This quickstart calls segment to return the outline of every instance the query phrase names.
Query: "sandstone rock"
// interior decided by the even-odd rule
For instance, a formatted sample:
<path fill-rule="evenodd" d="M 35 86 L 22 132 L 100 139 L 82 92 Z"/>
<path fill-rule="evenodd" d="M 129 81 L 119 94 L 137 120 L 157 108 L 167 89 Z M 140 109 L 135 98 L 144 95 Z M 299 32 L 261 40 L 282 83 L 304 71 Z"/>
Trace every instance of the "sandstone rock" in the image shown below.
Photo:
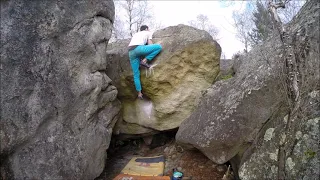
<path fill-rule="evenodd" d="M 150 145 L 152 142 L 152 136 L 145 136 L 147 137 L 143 137 L 143 140 L 146 145 Z"/>
<path fill-rule="evenodd" d="M 223 164 L 238 153 L 244 143 L 252 141 L 262 125 L 280 106 L 284 96 L 281 90 L 281 83 L 273 80 L 279 76 L 274 70 L 274 64 L 268 65 L 261 55 L 256 54 L 249 54 L 247 58 L 243 64 L 242 71 L 233 78 L 226 80 L 216 82 L 212 87 L 208 89 L 201 101 L 198 108 L 193 112 L 191 116 L 180 125 L 176 138 L 179 143 L 190 144 L 203 152 L 210 159 L 219 164 Z M 259 52 L 264 50 L 262 48 L 256 51 Z"/>
<path fill-rule="evenodd" d="M 235 73 L 234 71 L 234 67 L 233 67 L 235 63 L 235 59 L 220 59 L 220 71 L 218 75 L 215 80 L 216 81 L 225 80 L 229 79 L 233 77 Z"/>
<path fill-rule="evenodd" d="M 301 100 L 298 112 L 289 116 L 284 110 L 279 110 L 267 123 L 260 132 L 257 139 L 244 155 L 240 167 L 239 174 L 241 179 L 278 179 L 279 173 L 285 175 L 285 179 L 319 179 L 320 175 L 320 154 L 319 152 L 320 146 L 319 142 L 320 138 L 319 130 L 320 110 L 319 106 L 320 102 L 320 81 L 319 40 L 319 18 L 320 14 L 319 5 L 319 1 L 313 0 L 306 3 L 298 15 L 290 24 L 290 33 L 296 35 L 293 46 L 296 47 L 295 56 L 299 61 L 300 75 L 300 90 L 305 93 L 301 95 Z M 283 167 L 279 166 L 279 158 L 283 163 Z M 282 153 L 281 149 L 285 150 Z"/>
<path fill-rule="evenodd" d="M 143 93 L 147 98 L 143 101 L 136 99 L 137 93 L 134 87 L 131 68 L 129 61 L 127 47 L 129 40 L 124 40 L 116 43 L 112 43 L 107 49 L 108 59 L 113 62 L 108 65 L 107 74 L 113 81 L 119 92 L 118 96 L 123 105 L 124 112 L 123 119 L 125 122 L 139 125 L 161 131 L 175 128 L 179 126 L 181 122 L 189 116 L 197 104 L 203 90 L 207 89 L 213 82 L 219 71 L 219 63 L 221 48 L 212 38 L 207 32 L 183 25 L 179 25 L 166 28 L 155 32 L 153 36 L 153 41 L 162 45 L 163 50 L 159 55 L 152 63 L 157 64 L 154 68 L 154 73 L 146 78 L 146 71 L 141 68 L 141 78 Z"/>
<path fill-rule="evenodd" d="M 73 1 L 55 1 L 49 0 L 39 1 L 14 0 L 10 1 L 1 1 L 1 120 L 0 124 L 1 152 L 1 174 L 3 179 L 92 179 L 100 175 L 104 167 L 106 149 L 108 148 L 113 126 L 118 117 L 120 103 L 116 100 L 117 92 L 110 79 L 103 71 L 107 65 L 106 58 L 106 46 L 111 34 L 112 23 L 114 16 L 114 5 L 112 1 L 85 0 Z"/>
<path fill-rule="evenodd" d="M 220 59 L 220 71 L 221 75 L 225 76 L 226 75 L 232 75 L 234 74 L 233 67 L 235 59 Z"/>
<path fill-rule="evenodd" d="M 286 153 L 284 158 L 285 162 L 285 172 L 288 179 L 317 179 L 320 175 L 320 155 L 319 151 L 320 147 L 319 143 L 320 135 L 319 129 L 320 113 L 319 107 L 315 104 L 320 103 L 320 91 L 317 91 L 317 96 L 308 100 L 305 105 L 309 104 L 309 107 L 307 111 L 318 111 L 317 115 L 312 113 L 302 118 L 292 120 L 292 124 L 295 129 L 291 136 L 287 136 L 284 132 L 283 124 L 287 121 L 288 115 L 282 116 L 277 116 L 268 123 L 265 129 L 267 129 L 262 137 L 271 137 L 269 138 L 260 138 L 255 148 L 256 150 L 251 154 L 244 157 L 239 172 L 240 178 L 244 180 L 249 179 L 278 179 L 278 165 L 279 151 L 278 147 L 283 144 L 286 148 Z M 314 103 L 315 106 L 310 106 L 310 102 Z M 313 119 L 308 119 L 309 117 Z M 277 124 L 277 126 L 273 125 Z"/>
<path fill-rule="evenodd" d="M 263 134 L 267 131 L 265 123 L 277 124 L 277 119 L 281 119 L 288 110 L 287 105 L 286 96 L 282 79 L 284 79 L 282 71 L 283 62 L 279 62 L 281 55 L 279 37 L 274 35 L 271 39 L 260 47 L 255 48 L 242 58 L 234 78 L 224 81 L 219 81 L 209 88 L 204 96 L 201 100 L 198 107 L 187 120 L 183 122 L 179 128 L 176 138 L 180 143 L 187 145 L 191 145 L 197 148 L 213 161 L 220 164 L 224 163 L 242 151 L 256 139 L 264 138 Z M 319 84 L 320 80 L 319 67 L 319 31 L 319 3 L 313 0 L 307 2 L 306 6 L 302 9 L 298 16 L 288 27 L 288 33 L 293 35 L 295 40 L 293 45 L 295 57 L 299 64 L 300 82 L 300 91 L 305 92 L 302 97 L 301 109 L 306 109 L 307 106 L 305 102 L 310 102 L 306 96 L 307 92 L 312 92 L 320 89 Z M 263 176 L 259 176 L 254 170 L 258 168 L 261 173 L 263 168 L 248 161 L 249 168 L 245 168 L 253 175 L 251 179 L 264 179 Z M 273 150 L 264 154 L 267 158 L 274 159 L 277 157 L 276 151 L 277 146 L 268 147 Z M 266 138 L 273 142 L 277 142 L 280 138 L 273 138 L 273 133 L 277 131 L 270 130 Z M 318 110 L 307 110 L 309 118 L 319 114 L 319 106 L 312 105 L 317 106 Z M 297 129 L 301 128 L 304 121 L 298 120 L 292 129 Z M 249 157 L 255 149 L 255 143 L 252 144 L 251 152 L 247 151 L 246 153 Z M 262 164 L 261 159 L 253 157 L 254 161 L 259 164 Z M 287 162 L 299 163 L 297 159 L 292 158 Z M 257 154 L 265 151 L 263 146 Z M 272 164 L 262 166 L 272 168 Z M 290 152 L 289 147 L 286 146 L 286 151 Z M 301 113 L 306 114 L 303 110 Z M 263 171 L 266 173 L 271 171 Z M 268 153 L 274 153 L 266 155 Z"/>
<path fill-rule="evenodd" d="M 156 131 L 150 128 L 144 127 L 134 123 L 128 123 L 124 121 L 123 120 L 122 116 L 116 123 L 115 127 L 114 128 L 113 134 L 118 135 L 125 134 L 126 136 L 128 135 L 141 135 L 141 136 L 149 134 L 154 134 Z M 129 137 L 131 136 L 127 136 Z"/>

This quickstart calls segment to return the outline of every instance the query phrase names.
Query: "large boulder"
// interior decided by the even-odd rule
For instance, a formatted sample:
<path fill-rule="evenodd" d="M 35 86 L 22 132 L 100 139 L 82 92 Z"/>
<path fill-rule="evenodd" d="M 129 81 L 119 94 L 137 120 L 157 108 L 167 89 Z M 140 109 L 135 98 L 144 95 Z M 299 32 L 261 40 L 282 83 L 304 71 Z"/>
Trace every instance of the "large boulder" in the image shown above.
<path fill-rule="evenodd" d="M 319 170 L 319 164 L 315 165 L 318 161 L 312 161 L 312 168 L 301 168 L 309 165 L 298 166 L 301 160 L 297 157 L 305 152 L 309 158 L 317 158 L 319 144 L 314 146 L 313 142 L 319 142 L 319 136 L 313 135 L 319 131 L 313 129 L 318 125 L 319 109 L 319 95 L 312 95 L 316 100 L 310 100 L 310 93 L 316 94 L 319 90 L 320 74 L 319 69 L 320 65 L 319 56 L 319 1 L 313 0 L 307 2 L 299 14 L 287 28 L 289 34 L 295 40 L 288 47 L 293 50 L 295 59 L 299 66 L 299 85 L 302 99 L 300 104 L 298 113 L 291 115 L 290 121 L 295 122 L 290 124 L 290 132 L 283 119 L 288 113 L 287 93 L 285 89 L 284 62 L 281 62 L 283 55 L 281 49 L 280 37 L 275 35 L 267 42 L 239 58 L 241 59 L 234 78 L 218 82 L 209 88 L 201 100 L 198 107 L 187 120 L 181 123 L 176 136 L 177 141 L 187 146 L 195 147 L 201 151 L 209 158 L 215 162 L 220 164 L 224 163 L 237 155 L 241 155 L 245 152 L 242 161 L 244 165 L 241 170 L 241 178 L 246 179 L 274 179 L 279 164 L 278 159 L 277 149 L 283 149 L 288 154 L 281 154 L 281 158 L 285 159 L 286 168 L 281 170 L 290 175 L 288 179 L 296 179 L 295 175 L 300 175 L 308 171 L 308 176 L 313 177 L 309 172 L 313 170 Z M 293 135 L 291 138 L 280 138 L 280 131 Z M 295 146 L 294 142 L 300 142 L 299 146 L 305 145 L 311 150 L 306 152 L 305 148 Z M 259 143 L 263 138 L 269 142 L 262 144 Z M 289 154 L 295 150 L 289 148 L 298 149 L 299 153 Z M 286 145 L 282 147 L 280 140 L 284 141 Z M 293 170 L 300 173 L 289 172 Z M 308 106 L 313 106 L 310 111 Z M 313 137 L 309 141 L 307 137 Z M 256 152 L 250 160 L 250 156 Z M 300 134 L 295 138 L 296 133 Z M 245 151 L 248 146 L 251 147 Z"/>
<path fill-rule="evenodd" d="M 239 172 L 240 178 L 244 180 L 255 179 L 280 179 L 280 177 L 287 179 L 299 179 L 310 180 L 319 179 L 320 175 L 320 128 L 320 65 L 319 38 L 320 17 L 319 1 L 312 0 L 307 2 L 300 12 L 289 25 L 289 34 L 293 35 L 294 41 L 291 45 L 294 49 L 294 54 L 299 66 L 299 84 L 301 95 L 301 99 L 297 113 L 288 113 L 282 108 L 275 112 L 275 113 L 262 128 L 252 146 L 245 152 L 241 161 Z"/>
<path fill-rule="evenodd" d="M 106 47 L 111 34 L 112 24 L 114 17 L 114 6 L 113 1 L 87 0 L 74 1 L 70 0 L 61 1 L 53 0 L 33 1 L 23 0 L 12 0 L 8 1 L 0 1 L 1 5 L 1 112 L 0 132 L 1 144 L 1 178 L 6 179 L 92 179 L 100 175 L 104 167 L 106 149 L 108 148 L 113 126 L 118 117 L 121 103 L 116 99 L 117 91 L 104 71 L 106 67 Z"/>
<path fill-rule="evenodd" d="M 236 59 L 220 59 L 220 73 L 222 76 L 233 75 L 234 73 L 233 67 L 234 63 L 235 60 L 236 62 Z"/>
<path fill-rule="evenodd" d="M 183 120 L 189 116 L 198 103 L 203 91 L 211 85 L 219 72 L 219 63 L 221 51 L 220 47 L 207 32 L 185 25 L 179 25 L 170 27 L 157 31 L 153 35 L 153 39 L 154 43 L 159 43 L 164 48 L 158 56 L 151 64 L 155 65 L 154 72 L 146 74 L 146 70 L 141 68 L 141 74 L 142 90 L 147 99 L 142 101 L 136 98 L 137 94 L 133 82 L 132 72 L 129 60 L 127 47 L 130 40 L 123 40 L 109 45 L 107 53 L 110 62 L 107 74 L 113 81 L 119 92 L 118 96 L 123 105 L 123 120 L 126 124 L 117 125 L 116 132 L 124 132 L 123 127 L 128 134 L 142 134 L 152 129 L 160 131 L 177 128 Z M 145 129 L 139 131 L 134 126 L 138 125 Z M 133 130 L 131 132 L 127 131 L 129 129 Z"/>
<path fill-rule="evenodd" d="M 280 153 L 278 147 L 284 145 L 289 146 L 285 148 L 284 163 L 285 165 L 283 169 L 286 175 L 287 179 L 301 179 L 312 180 L 320 178 L 320 159 L 319 146 L 320 133 L 319 129 L 320 125 L 320 114 L 319 110 L 320 90 L 309 93 L 310 101 L 315 104 L 312 107 L 314 111 L 317 107 L 318 114 L 309 115 L 309 116 L 292 119 L 292 122 L 297 122 L 292 126 L 297 129 L 293 132 L 292 136 L 289 136 L 284 133 L 284 126 L 280 126 L 288 121 L 288 115 L 279 117 L 271 121 L 274 123 L 269 123 L 264 129 L 264 135 L 261 131 L 261 138 L 257 141 L 254 152 L 251 147 L 248 151 L 253 153 L 248 156 L 244 156 L 239 171 L 239 175 L 242 180 L 261 179 L 278 179 L 279 162 L 278 159 Z M 278 122 L 276 126 L 274 122 Z M 312 110 L 309 107 L 308 110 Z"/>

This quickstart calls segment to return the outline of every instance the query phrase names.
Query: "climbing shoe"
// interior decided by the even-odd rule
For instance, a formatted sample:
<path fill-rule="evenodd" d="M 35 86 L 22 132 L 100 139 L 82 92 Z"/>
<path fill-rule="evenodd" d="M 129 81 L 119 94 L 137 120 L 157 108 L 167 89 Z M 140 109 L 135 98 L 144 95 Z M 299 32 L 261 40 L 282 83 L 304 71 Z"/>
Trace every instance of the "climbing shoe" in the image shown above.
<path fill-rule="evenodd" d="M 151 66 L 147 63 L 146 63 L 141 60 L 140 63 L 140 65 L 146 67 L 146 68 L 150 68 Z"/>
<path fill-rule="evenodd" d="M 143 100 L 144 99 L 142 94 L 140 97 L 138 94 L 138 99 Z"/>

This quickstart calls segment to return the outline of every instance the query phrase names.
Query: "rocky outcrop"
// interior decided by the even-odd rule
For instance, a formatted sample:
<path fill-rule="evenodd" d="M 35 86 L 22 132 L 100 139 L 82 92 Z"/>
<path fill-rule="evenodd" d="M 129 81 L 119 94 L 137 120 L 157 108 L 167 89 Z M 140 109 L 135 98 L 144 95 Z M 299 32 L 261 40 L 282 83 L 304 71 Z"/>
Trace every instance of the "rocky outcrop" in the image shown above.
<path fill-rule="evenodd" d="M 220 72 L 222 76 L 228 75 L 232 75 L 234 74 L 233 67 L 235 59 L 220 59 Z"/>
<path fill-rule="evenodd" d="M 289 25 L 289 34 L 294 36 L 294 42 L 291 47 L 294 47 L 294 55 L 299 67 L 299 84 L 301 95 L 301 99 L 298 111 L 294 114 L 287 114 L 284 109 L 277 111 L 274 116 L 270 119 L 259 133 L 258 138 L 254 141 L 252 146 L 246 151 L 242 159 L 239 171 L 240 178 L 244 180 L 249 179 L 278 179 L 279 175 L 287 179 L 319 179 L 320 175 L 320 146 L 319 142 L 320 138 L 319 126 L 320 116 L 320 66 L 319 37 L 320 17 L 319 1 L 313 0 L 306 3 L 300 12 Z"/>
<path fill-rule="evenodd" d="M 217 81 L 229 79 L 233 77 L 235 73 L 233 68 L 234 64 L 234 59 L 220 59 L 220 72 L 216 78 L 215 81 Z"/>
<path fill-rule="evenodd" d="M 291 137 L 286 135 L 283 131 L 282 126 L 277 126 L 269 124 L 268 125 L 264 133 L 259 140 L 256 146 L 256 150 L 252 153 L 248 159 L 244 159 L 239 171 L 240 178 L 244 180 L 257 179 L 278 179 L 278 163 L 279 165 L 278 157 L 280 153 L 278 148 L 279 146 L 289 142 L 291 146 L 286 149 L 285 168 L 286 176 L 290 179 L 309 179 L 311 180 L 319 178 L 320 166 L 319 140 L 320 138 L 319 126 L 320 116 L 317 117 L 312 119 L 305 118 L 297 119 L 293 119 L 294 122 L 300 122 L 296 124 L 301 125 Z M 282 119 L 273 120 L 281 124 L 281 121 L 286 122 L 288 119 L 288 114 Z M 309 102 L 314 102 L 319 104 L 319 91 L 315 92 L 318 100 L 312 100 Z M 312 95 L 312 93 L 308 95 Z"/>
<path fill-rule="evenodd" d="M 241 61 L 236 71 L 235 77 L 224 81 L 219 81 L 209 88 L 200 102 L 198 107 L 187 120 L 183 122 L 179 128 L 176 138 L 180 143 L 196 147 L 212 160 L 220 164 L 226 162 L 236 155 L 243 155 L 239 176 L 243 179 L 274 179 L 277 175 L 279 165 L 284 162 L 277 162 L 278 158 L 285 159 L 285 173 L 289 179 L 302 179 L 302 173 L 308 179 L 315 179 L 319 174 L 312 174 L 308 172 L 319 172 L 319 164 L 317 160 L 319 152 L 319 144 L 312 144 L 319 141 L 319 135 L 314 135 L 319 131 L 314 128 L 318 127 L 319 107 L 319 95 L 314 95 L 319 92 L 320 73 L 319 48 L 319 2 L 313 0 L 307 2 L 298 15 L 287 28 L 288 34 L 295 38 L 289 48 L 293 49 L 295 59 L 299 65 L 299 84 L 301 95 L 301 102 L 299 111 L 295 114 L 296 118 L 290 117 L 290 125 L 283 120 L 288 113 L 287 99 L 285 87 L 285 79 L 282 67 L 284 62 L 279 61 L 282 59 L 281 44 L 279 36 L 274 35 L 270 40 L 259 47 L 253 49 L 247 55 L 240 57 Z M 284 148 L 286 154 L 278 154 L 277 149 Z M 282 132 L 290 132 L 285 137 Z M 287 130 L 289 125 L 292 131 Z M 310 100 L 311 95 L 315 98 Z"/>
<path fill-rule="evenodd" d="M 264 59 L 256 54 L 252 55 L 247 57 L 246 61 L 243 63 L 242 72 L 230 79 L 216 82 L 212 87 L 207 90 L 198 107 L 188 119 L 182 123 L 176 137 L 179 142 L 191 144 L 202 151 L 206 155 L 215 162 L 220 164 L 224 163 L 236 155 L 245 143 L 243 142 L 250 142 L 254 140 L 255 135 L 263 125 L 281 105 L 284 95 L 281 91 L 281 83 L 273 80 L 279 75 L 273 69 L 274 64 L 268 65 Z"/>
<path fill-rule="evenodd" d="M 109 145 L 113 126 L 118 117 L 120 106 L 120 102 L 116 100 L 117 91 L 104 71 L 106 67 L 106 47 L 111 34 L 112 23 L 114 16 L 114 5 L 112 1 L 85 0 L 75 1 L 62 1 L 46 0 L 42 1 L 10 0 L 11 1 L 1 1 L 1 118 L 0 126 L 1 150 L 1 175 L 3 179 L 92 179 L 98 176 L 104 168 L 105 152 Z"/>
<path fill-rule="evenodd" d="M 108 48 L 107 55 L 111 62 L 108 69 L 107 74 L 113 81 L 119 92 L 118 96 L 123 105 L 123 123 L 117 124 L 115 132 L 124 132 L 130 134 L 142 134 L 154 130 L 162 131 L 177 128 L 183 120 L 189 116 L 197 104 L 203 90 L 207 89 L 213 82 L 219 71 L 219 62 L 221 51 L 220 47 L 207 32 L 189 26 L 181 25 L 170 27 L 157 31 L 153 35 L 153 41 L 162 45 L 163 49 L 156 59 L 151 64 L 157 64 L 154 68 L 154 72 L 146 76 L 146 70 L 141 67 L 141 73 L 142 91 L 147 98 L 143 101 L 136 99 L 137 93 L 134 87 L 131 67 L 129 61 L 127 47 L 130 41 L 124 40 L 116 43 L 112 43 Z M 136 124 L 145 129 L 138 130 Z"/>

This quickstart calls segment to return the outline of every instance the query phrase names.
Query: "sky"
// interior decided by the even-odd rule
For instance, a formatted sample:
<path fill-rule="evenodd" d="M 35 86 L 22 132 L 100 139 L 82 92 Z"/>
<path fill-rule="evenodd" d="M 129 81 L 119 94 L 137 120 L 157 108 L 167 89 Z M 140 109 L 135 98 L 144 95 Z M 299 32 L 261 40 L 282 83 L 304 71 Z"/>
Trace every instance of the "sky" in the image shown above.
<path fill-rule="evenodd" d="M 198 14 L 204 14 L 210 19 L 211 23 L 219 29 L 218 41 L 226 58 L 231 58 L 233 54 L 244 49 L 244 45 L 236 38 L 236 31 L 233 24 L 232 11 L 242 11 L 246 8 L 247 3 L 243 1 L 225 1 L 227 2 L 219 1 L 195 1 L 160 1 L 152 0 L 148 2 L 151 5 L 154 16 L 157 22 L 160 22 L 163 27 L 172 26 L 180 24 L 188 24 L 188 21 L 195 20 Z"/>

